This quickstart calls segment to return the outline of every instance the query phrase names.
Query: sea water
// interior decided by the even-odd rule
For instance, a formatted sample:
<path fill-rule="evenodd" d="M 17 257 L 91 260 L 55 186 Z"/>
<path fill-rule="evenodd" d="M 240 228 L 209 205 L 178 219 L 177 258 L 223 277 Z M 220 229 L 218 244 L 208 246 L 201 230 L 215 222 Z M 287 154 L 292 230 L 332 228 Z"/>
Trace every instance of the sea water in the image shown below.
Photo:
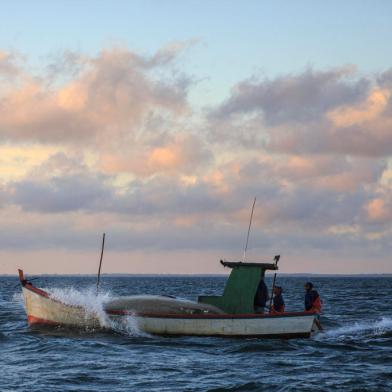
<path fill-rule="evenodd" d="M 68 330 L 63 328 L 28 328 L 20 288 L 16 277 L 0 277 L 0 391 L 264 391 L 392 391 L 392 277 L 294 277 L 278 275 L 277 284 L 283 286 L 287 311 L 303 310 L 303 283 L 311 279 L 321 295 L 325 307 L 321 321 L 325 331 L 310 339 L 276 340 L 187 337 L 156 337 L 141 332 L 132 316 L 117 322 L 110 320 L 103 311 L 103 302 L 119 295 L 152 294 L 177 296 L 195 300 L 198 294 L 219 295 L 224 287 L 226 277 L 143 277 L 139 276 L 117 277 L 103 276 L 100 294 L 96 297 L 94 277 L 44 276 L 34 281 L 35 285 L 47 289 L 57 298 L 84 307 L 98 318 L 105 331 Z"/>

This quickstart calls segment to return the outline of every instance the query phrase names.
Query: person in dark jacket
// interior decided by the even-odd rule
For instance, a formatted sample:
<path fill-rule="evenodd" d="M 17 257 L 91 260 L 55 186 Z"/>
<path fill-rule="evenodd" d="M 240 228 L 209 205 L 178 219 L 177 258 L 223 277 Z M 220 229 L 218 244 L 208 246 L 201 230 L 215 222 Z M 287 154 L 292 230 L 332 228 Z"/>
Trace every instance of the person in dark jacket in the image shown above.
<path fill-rule="evenodd" d="M 313 290 L 313 285 L 311 282 L 307 282 L 304 286 L 305 290 L 305 310 L 309 312 L 321 313 L 321 300 L 318 292 L 314 289 Z"/>
<path fill-rule="evenodd" d="M 273 290 L 274 294 L 273 301 L 270 311 L 272 313 L 280 313 L 284 312 L 285 308 L 285 304 L 283 299 L 282 292 L 283 292 L 282 287 L 278 286 L 275 286 Z"/>
<path fill-rule="evenodd" d="M 263 278 L 262 278 L 259 283 L 254 300 L 254 308 L 256 312 L 263 313 L 267 302 L 269 298 L 268 289 L 265 283 Z"/>

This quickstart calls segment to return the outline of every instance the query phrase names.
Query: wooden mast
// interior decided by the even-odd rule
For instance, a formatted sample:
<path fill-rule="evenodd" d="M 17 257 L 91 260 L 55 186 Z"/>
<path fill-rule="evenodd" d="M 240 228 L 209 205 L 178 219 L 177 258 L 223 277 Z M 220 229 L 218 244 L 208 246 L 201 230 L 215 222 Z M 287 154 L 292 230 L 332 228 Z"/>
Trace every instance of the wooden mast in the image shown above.
<path fill-rule="evenodd" d="M 100 279 L 101 269 L 103 256 L 105 241 L 105 233 L 103 233 L 102 244 L 101 248 L 101 252 L 99 266 L 98 274 L 97 279 L 96 292 L 98 296 L 99 291 L 99 287 Z"/>

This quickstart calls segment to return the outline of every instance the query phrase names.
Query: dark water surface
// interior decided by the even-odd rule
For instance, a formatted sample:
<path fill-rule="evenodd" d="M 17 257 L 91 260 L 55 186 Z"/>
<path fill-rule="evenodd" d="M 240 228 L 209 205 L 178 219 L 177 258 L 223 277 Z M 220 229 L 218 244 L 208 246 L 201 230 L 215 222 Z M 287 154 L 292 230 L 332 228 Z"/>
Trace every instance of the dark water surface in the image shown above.
<path fill-rule="evenodd" d="M 0 391 L 264 391 L 392 391 L 392 278 L 326 277 L 312 279 L 324 300 L 324 313 L 322 321 L 326 332 L 310 339 L 274 340 L 183 337 L 177 338 L 154 337 L 140 334 L 132 324 L 112 332 L 67 331 L 62 329 L 42 330 L 30 329 L 27 325 L 17 278 L 0 277 Z M 199 294 L 221 294 L 226 278 L 216 277 L 136 277 L 104 277 L 102 283 L 103 298 L 112 295 L 139 294 L 167 294 L 193 299 Z M 99 306 L 93 299 L 94 277 L 49 277 L 45 276 L 34 282 L 37 286 L 55 290 L 57 294 L 74 300 L 80 298 L 93 306 Z M 285 287 L 286 310 L 302 310 L 304 277 L 278 277 L 277 283 Z"/>

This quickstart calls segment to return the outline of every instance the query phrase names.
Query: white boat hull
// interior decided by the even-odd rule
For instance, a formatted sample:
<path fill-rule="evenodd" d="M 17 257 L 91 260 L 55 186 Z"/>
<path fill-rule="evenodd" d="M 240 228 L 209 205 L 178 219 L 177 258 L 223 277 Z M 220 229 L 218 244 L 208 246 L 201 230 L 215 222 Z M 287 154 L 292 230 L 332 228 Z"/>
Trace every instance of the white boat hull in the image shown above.
<path fill-rule="evenodd" d="M 127 311 L 116 310 L 104 312 L 104 314 L 98 314 L 91 312 L 80 306 L 73 306 L 51 298 L 49 294 L 28 284 L 23 287 L 24 301 L 29 324 L 50 325 L 58 325 L 91 329 L 102 328 L 110 328 L 112 321 L 118 321 L 131 316 L 137 329 L 148 334 L 167 335 L 223 336 L 241 337 L 248 336 L 254 336 L 267 338 L 274 337 L 288 338 L 297 337 L 309 337 L 314 332 L 319 330 L 318 326 L 317 315 L 310 313 L 285 313 L 277 315 L 244 314 L 246 315 L 214 314 L 131 314 Z"/>
<path fill-rule="evenodd" d="M 206 336 L 223 336 L 244 337 L 248 336 L 269 337 L 310 337 L 314 321 L 314 315 L 304 316 L 261 316 L 253 315 L 246 317 L 221 317 L 185 318 L 165 316 L 159 317 L 150 316 L 148 317 L 140 317 L 136 316 L 137 327 L 148 334 L 167 335 L 183 335 Z"/>

